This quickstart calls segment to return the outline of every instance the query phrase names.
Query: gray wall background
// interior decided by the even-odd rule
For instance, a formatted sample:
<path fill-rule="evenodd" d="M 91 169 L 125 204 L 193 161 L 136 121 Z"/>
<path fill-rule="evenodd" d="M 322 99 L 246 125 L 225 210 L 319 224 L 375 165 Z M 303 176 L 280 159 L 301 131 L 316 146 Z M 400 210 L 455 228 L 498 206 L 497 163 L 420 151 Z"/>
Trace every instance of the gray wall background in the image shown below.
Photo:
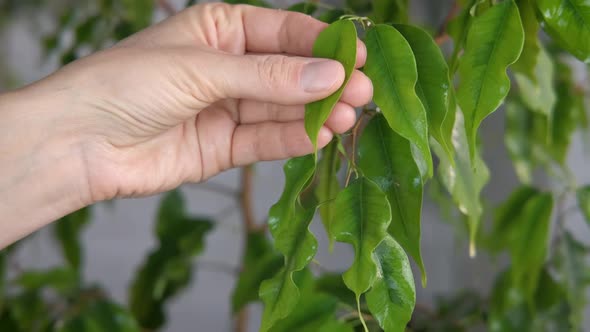
<path fill-rule="evenodd" d="M 222 210 L 227 211 L 234 203 L 235 209 L 217 222 L 216 228 L 207 238 L 207 248 L 196 264 L 196 277 L 192 285 L 169 306 L 169 322 L 165 332 L 195 331 L 231 331 L 233 324 L 230 318 L 229 298 L 236 278 L 229 270 L 238 267 L 243 243 L 238 208 L 231 199 L 209 191 L 202 185 L 185 185 L 183 189 L 192 212 L 201 215 L 216 215 Z M 113 297 L 122 303 L 126 301 L 128 287 L 133 274 L 145 255 L 155 244 L 152 234 L 152 224 L 160 196 L 139 199 L 122 199 L 109 204 L 98 204 L 94 209 L 94 221 L 84 234 L 86 249 L 86 264 L 85 275 L 89 281 L 103 284 Z M 482 253 L 475 259 L 469 259 L 466 242 L 457 239 L 455 228 L 440 218 L 437 208 L 427 196 L 423 213 L 422 244 L 425 262 L 429 275 L 429 284 L 425 290 L 417 286 L 418 302 L 429 304 L 437 294 L 450 293 L 457 289 L 472 288 L 484 293 L 488 291 L 498 266 Z M 43 13 L 38 13 L 36 17 L 12 17 L 0 37 L 0 71 L 17 78 L 13 83 L 19 85 L 40 79 L 57 68 L 57 59 L 53 58 L 43 62 L 38 39 L 39 34 L 50 29 L 50 19 Z M 492 206 L 503 200 L 518 183 L 503 144 L 503 111 L 498 111 L 484 122 L 482 133 L 485 143 L 485 159 L 491 171 L 491 180 L 484 193 L 487 203 Z M 283 185 L 282 162 L 267 162 L 256 165 L 255 198 L 255 212 L 259 220 L 265 217 L 269 208 L 279 197 Z M 48 267 L 59 263 L 59 257 L 46 229 L 36 233 L 18 253 L 18 260 L 23 266 Z M 352 257 L 351 249 L 345 245 L 337 245 L 333 255 L 327 253 L 324 233 L 320 222 L 314 222 L 312 228 L 321 244 L 317 259 L 327 269 L 346 269 Z M 576 137 L 569 155 L 569 163 L 580 183 L 590 183 L 590 173 L 587 167 L 588 160 L 581 137 Z M 568 224 L 579 238 L 589 243 L 590 233 L 580 215 L 571 215 Z M 443 14 L 448 11 L 449 1 L 415 1 L 413 10 L 420 21 L 431 18 L 422 9 L 422 3 L 438 6 Z M 210 180 L 209 182 L 235 188 L 239 185 L 239 170 L 230 170 Z M 258 327 L 261 307 L 253 304 L 250 308 L 250 325 L 252 332 Z M 172 1 L 179 9 L 184 0 Z M 416 281 L 419 286 L 419 273 L 415 270 Z M 156 18 L 161 19 L 164 15 L 160 12 Z"/>

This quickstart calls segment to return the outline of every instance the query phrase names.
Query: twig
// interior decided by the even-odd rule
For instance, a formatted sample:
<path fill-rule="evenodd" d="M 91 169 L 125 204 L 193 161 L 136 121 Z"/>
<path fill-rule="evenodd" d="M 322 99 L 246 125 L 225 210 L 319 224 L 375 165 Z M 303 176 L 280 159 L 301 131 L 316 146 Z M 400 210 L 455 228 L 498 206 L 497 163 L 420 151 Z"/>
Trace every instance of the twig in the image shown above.
<path fill-rule="evenodd" d="M 252 198 L 254 175 L 254 170 L 252 165 L 250 165 L 242 168 L 241 180 L 240 201 L 243 222 L 244 252 L 246 252 L 248 244 L 248 237 L 250 233 L 256 231 L 257 228 L 252 203 Z M 235 332 L 247 332 L 248 320 L 249 317 L 247 307 L 243 307 L 237 315 L 235 325 Z M 245 266 L 241 266 L 240 270 L 244 270 Z"/>
<path fill-rule="evenodd" d="M 460 7 L 457 1 L 454 1 L 452 6 L 443 23 L 439 29 L 437 34 L 435 38 L 435 41 L 439 46 L 443 44 L 448 40 L 449 40 L 449 36 L 447 32 L 448 25 L 450 21 L 454 18 L 459 11 Z"/>
<path fill-rule="evenodd" d="M 356 174 L 356 161 L 355 157 L 356 153 L 356 142 L 358 134 L 358 131 L 362 122 L 365 112 L 363 111 L 360 115 L 357 121 L 352 130 L 352 145 L 351 149 L 352 151 L 350 160 L 351 164 L 348 170 L 346 178 L 345 187 L 347 187 L 350 181 L 352 175 L 353 169 Z"/>
<path fill-rule="evenodd" d="M 176 10 L 168 0 L 157 0 L 157 3 L 160 8 L 169 16 L 176 14 Z"/>
<path fill-rule="evenodd" d="M 242 168 L 241 185 L 240 198 L 240 202 L 242 211 L 242 215 L 245 227 L 245 236 L 251 231 L 255 230 L 256 226 L 254 214 L 252 206 L 253 177 L 254 173 L 253 170 L 253 166 L 250 165 Z"/>

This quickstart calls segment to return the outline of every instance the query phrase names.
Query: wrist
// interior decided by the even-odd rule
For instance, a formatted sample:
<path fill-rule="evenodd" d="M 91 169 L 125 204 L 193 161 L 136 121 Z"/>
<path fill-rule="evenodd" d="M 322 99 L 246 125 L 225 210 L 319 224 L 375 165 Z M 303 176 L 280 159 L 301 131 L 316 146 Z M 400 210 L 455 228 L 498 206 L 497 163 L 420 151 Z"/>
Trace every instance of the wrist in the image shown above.
<path fill-rule="evenodd" d="M 0 229 L 0 248 L 5 246 L 63 216 L 93 202 L 87 185 L 86 166 L 84 160 L 84 142 L 75 126 L 66 103 L 59 92 L 52 93 L 31 87 L 0 95 L 0 175 Z"/>

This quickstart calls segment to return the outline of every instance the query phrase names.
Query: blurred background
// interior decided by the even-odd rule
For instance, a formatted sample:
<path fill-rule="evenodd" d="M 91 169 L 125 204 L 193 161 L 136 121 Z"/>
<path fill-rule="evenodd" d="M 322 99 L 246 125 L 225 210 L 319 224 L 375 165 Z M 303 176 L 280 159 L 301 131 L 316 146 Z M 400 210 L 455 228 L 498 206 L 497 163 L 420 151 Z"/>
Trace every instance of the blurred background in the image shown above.
<path fill-rule="evenodd" d="M 242 225 L 239 202 L 233 197 L 240 185 L 240 170 L 232 170 L 215 177 L 206 183 L 182 186 L 191 213 L 209 217 L 216 222 L 214 230 L 206 236 L 206 250 L 196 261 L 194 279 L 188 290 L 174 299 L 168 309 L 168 323 L 163 330 L 168 332 L 199 331 L 233 331 L 230 297 L 235 284 L 243 247 Z M 19 87 L 39 79 L 58 69 L 64 57 L 72 56 L 66 50 L 75 38 L 89 38 L 89 43 L 75 50 L 78 56 L 90 53 L 96 48 L 107 47 L 111 41 L 93 44 L 94 33 L 67 27 L 58 39 L 52 38 L 59 26 L 59 19 L 69 5 L 76 10 L 72 14 L 84 17 L 96 5 L 96 1 L 38 0 L 0 0 L 0 92 Z M 110 295 L 121 303 L 126 303 L 131 278 L 149 250 L 153 249 L 156 244 L 152 229 L 160 196 L 137 199 L 123 199 L 96 205 L 91 212 L 93 221 L 83 232 L 84 255 L 85 259 L 84 276 L 89 282 L 103 285 Z M 462 220 L 445 220 L 426 189 L 423 217 L 422 240 L 423 254 L 429 281 L 426 289 L 417 286 L 418 305 L 433 306 L 439 297 L 455 295 L 468 291 L 484 295 L 488 294 L 496 274 L 506 264 L 501 256 L 493 259 L 482 253 L 473 259 L 469 258 Z M 491 171 L 491 179 L 484 192 L 485 206 L 495 206 L 506 198 L 519 183 L 503 144 L 504 113 L 501 109 L 484 122 L 482 130 L 485 160 Z M 12 274 L 21 269 L 51 267 L 61 264 L 61 256 L 49 234 L 49 230 L 45 229 L 33 235 L 17 250 L 9 268 Z M 256 219 L 262 223 L 271 205 L 278 199 L 283 187 L 282 162 L 259 163 L 254 167 L 253 203 Z M 321 223 L 315 221 L 311 227 L 321 243 L 317 259 L 326 270 L 346 270 L 352 257 L 352 250 L 346 245 L 337 245 L 333 255 L 327 252 L 327 242 Z M 414 23 L 423 23 L 431 28 L 439 26 L 449 11 L 453 1 L 411 1 L 411 10 Z M 590 183 L 590 173 L 582 137 L 576 135 L 567 160 L 579 183 Z M 581 216 L 574 213 L 567 225 L 581 242 L 590 244 L 590 234 Z M 170 0 L 167 7 L 155 0 L 153 22 L 164 19 L 171 9 L 178 10 L 184 7 L 186 0 Z M 249 331 L 256 331 L 262 307 L 256 304 L 249 307 Z M 274 5 L 286 8 L 293 1 L 273 1 Z M 590 331 L 590 310 L 584 325 Z M 418 270 L 415 269 L 416 285 L 420 284 Z M 466 295 L 475 299 L 477 295 Z"/>

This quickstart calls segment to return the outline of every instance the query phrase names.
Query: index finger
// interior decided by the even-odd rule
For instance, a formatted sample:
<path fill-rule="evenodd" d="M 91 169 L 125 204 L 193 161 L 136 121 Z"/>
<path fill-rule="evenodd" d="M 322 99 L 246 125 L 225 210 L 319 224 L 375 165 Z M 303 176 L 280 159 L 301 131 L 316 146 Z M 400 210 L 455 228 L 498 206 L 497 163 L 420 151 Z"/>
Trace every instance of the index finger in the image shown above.
<path fill-rule="evenodd" d="M 311 57 L 313 45 L 321 31 L 329 25 L 309 16 L 301 13 L 272 9 L 263 8 L 246 5 L 239 5 L 238 7 L 241 12 L 244 33 L 245 37 L 246 51 L 260 53 L 285 53 L 300 56 Z M 366 58 L 366 49 L 364 43 L 357 38 L 357 52 L 356 67 L 360 67 L 364 65 Z"/>

